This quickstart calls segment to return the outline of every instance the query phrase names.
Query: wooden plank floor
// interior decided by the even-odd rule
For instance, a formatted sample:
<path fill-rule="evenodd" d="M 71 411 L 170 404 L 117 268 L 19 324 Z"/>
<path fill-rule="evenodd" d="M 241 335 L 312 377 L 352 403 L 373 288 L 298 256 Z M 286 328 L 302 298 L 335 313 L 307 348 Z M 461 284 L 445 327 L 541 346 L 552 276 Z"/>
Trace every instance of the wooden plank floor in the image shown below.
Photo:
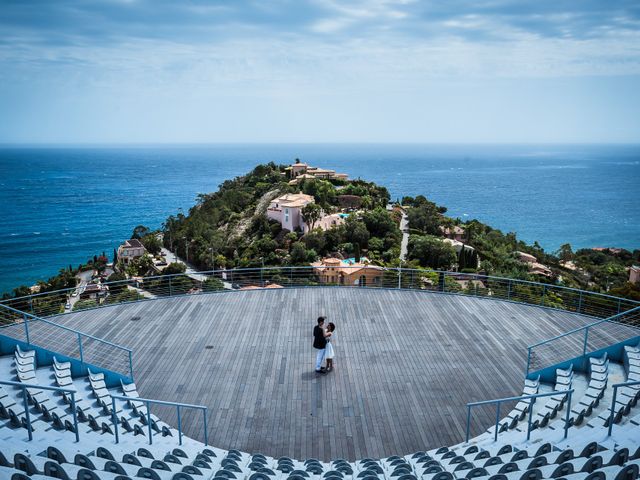
<path fill-rule="evenodd" d="M 136 380 L 141 396 L 209 406 L 209 438 L 212 445 L 271 455 L 321 459 L 377 457 L 408 453 L 463 441 L 467 402 L 517 394 L 522 390 L 527 345 L 593 321 L 577 315 L 487 299 L 406 291 L 334 288 L 232 292 L 166 299 L 116 306 L 59 317 L 55 320 L 133 349 Z M 323 377 L 313 371 L 312 329 L 318 315 L 325 315 L 337 325 L 335 371 Z M 476 432 L 495 421 L 493 410 L 480 412 L 472 424 Z M 187 433 L 199 438 L 199 416 L 184 414 Z M 156 413 L 168 422 L 176 426 L 175 411 L 163 410 Z"/>

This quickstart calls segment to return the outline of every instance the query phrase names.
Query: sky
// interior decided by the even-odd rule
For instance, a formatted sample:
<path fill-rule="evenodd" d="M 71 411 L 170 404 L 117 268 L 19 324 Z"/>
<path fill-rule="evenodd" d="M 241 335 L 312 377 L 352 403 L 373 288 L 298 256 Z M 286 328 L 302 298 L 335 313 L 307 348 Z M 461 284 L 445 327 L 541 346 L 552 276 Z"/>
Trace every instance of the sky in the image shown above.
<path fill-rule="evenodd" d="M 636 0 L 423 0 L 273 0 L 177 1 L 155 0 L 0 0 L 0 143 L 231 143 L 290 142 L 541 143 L 640 143 L 640 3 Z"/>

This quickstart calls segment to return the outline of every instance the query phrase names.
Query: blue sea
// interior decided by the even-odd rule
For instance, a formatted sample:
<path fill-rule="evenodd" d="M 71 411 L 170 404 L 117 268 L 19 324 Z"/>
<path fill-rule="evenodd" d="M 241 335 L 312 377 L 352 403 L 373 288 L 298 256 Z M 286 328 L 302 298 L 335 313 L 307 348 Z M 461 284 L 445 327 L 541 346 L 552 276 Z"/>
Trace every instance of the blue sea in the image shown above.
<path fill-rule="evenodd" d="M 512 231 L 528 242 L 537 241 L 550 252 L 567 242 L 575 247 L 610 246 L 640 249 L 640 146 L 598 146 L 382 145 L 305 145 L 248 145 L 97 147 L 0 147 L 0 292 L 47 278 L 70 264 L 75 266 L 104 251 L 111 257 L 112 251 L 139 223 L 157 229 L 169 215 L 188 210 L 194 205 L 197 194 L 215 191 L 222 181 L 245 173 L 257 164 L 266 162 L 289 163 L 297 157 L 311 164 L 334 169 L 387 186 L 393 199 L 420 194 L 447 207 L 449 215 L 467 220 L 476 218 L 504 231 Z"/>

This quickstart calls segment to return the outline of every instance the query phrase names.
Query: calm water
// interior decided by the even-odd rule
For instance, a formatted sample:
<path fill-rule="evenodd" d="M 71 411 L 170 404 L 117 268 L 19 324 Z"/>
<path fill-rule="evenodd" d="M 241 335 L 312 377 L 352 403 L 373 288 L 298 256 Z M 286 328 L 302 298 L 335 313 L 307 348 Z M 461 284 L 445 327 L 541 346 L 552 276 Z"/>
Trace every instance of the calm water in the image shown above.
<path fill-rule="evenodd" d="M 254 145 L 240 146 L 97 148 L 0 148 L 0 292 L 55 274 L 60 267 L 85 262 L 91 255 L 105 251 L 110 257 L 114 247 L 139 223 L 158 229 L 167 216 L 190 208 L 199 192 L 214 192 L 223 180 L 245 173 L 260 162 L 290 163 L 296 156 L 314 165 L 331 168 L 388 186 L 393 198 L 421 194 L 449 208 L 449 214 L 466 219 L 477 218 L 505 231 L 514 231 L 527 242 L 537 240 L 549 251 L 568 241 L 575 247 L 610 246 L 640 249 L 640 146 L 384 146 L 362 145 Z"/>

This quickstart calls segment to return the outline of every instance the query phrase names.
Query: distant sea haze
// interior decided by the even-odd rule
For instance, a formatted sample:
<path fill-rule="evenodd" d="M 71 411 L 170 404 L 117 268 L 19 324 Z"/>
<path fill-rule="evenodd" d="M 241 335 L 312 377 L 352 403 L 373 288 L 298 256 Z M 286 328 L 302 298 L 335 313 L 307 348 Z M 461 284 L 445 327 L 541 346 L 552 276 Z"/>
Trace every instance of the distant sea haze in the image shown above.
<path fill-rule="evenodd" d="M 194 205 L 197 194 L 215 191 L 223 181 L 248 172 L 257 164 L 267 162 L 290 163 L 297 157 L 310 164 L 329 168 L 387 186 L 393 199 L 421 194 L 448 208 L 448 214 L 466 220 L 476 218 L 504 231 L 516 232 L 519 238 L 531 243 L 536 240 L 547 250 L 554 251 L 565 242 L 575 247 L 614 246 L 632 250 L 640 247 L 640 145 L 556 146 L 511 145 L 507 146 L 467 145 L 460 146 L 430 145 L 302 145 L 251 145 L 39 148 L 33 147 L 1 147 L 0 153 L 0 293 L 22 284 L 29 285 L 55 274 L 60 268 L 79 264 L 104 250 L 110 258 L 114 249 L 139 223 L 157 229 L 169 215 L 184 212 Z"/>

